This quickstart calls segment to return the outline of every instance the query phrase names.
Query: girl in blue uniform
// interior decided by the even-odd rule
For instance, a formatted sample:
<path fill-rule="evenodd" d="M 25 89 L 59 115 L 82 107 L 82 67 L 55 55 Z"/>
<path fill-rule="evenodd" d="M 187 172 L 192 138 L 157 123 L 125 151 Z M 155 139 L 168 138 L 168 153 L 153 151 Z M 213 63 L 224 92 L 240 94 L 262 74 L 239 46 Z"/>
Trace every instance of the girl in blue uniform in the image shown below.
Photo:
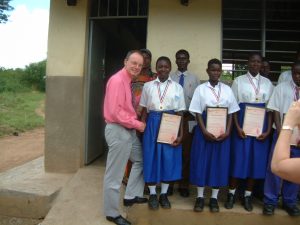
<path fill-rule="evenodd" d="M 217 196 L 219 191 L 219 187 L 223 187 L 228 185 L 230 153 L 230 136 L 232 121 L 232 113 L 238 111 L 239 107 L 237 103 L 230 87 L 219 81 L 222 70 L 222 65 L 219 59 L 211 59 L 208 63 L 207 70 L 209 81 L 198 86 L 195 91 L 189 109 L 192 113 L 196 113 L 196 115 L 198 126 L 196 126 L 192 146 L 191 154 L 190 177 L 190 181 L 192 184 L 197 186 L 198 195 L 194 207 L 194 211 L 201 212 L 204 206 L 204 186 L 212 187 L 212 195 L 209 202 L 210 212 L 219 212 Z M 206 123 L 207 112 L 206 111 L 207 107 L 227 107 L 227 119 L 226 130 L 222 131 L 216 136 L 211 133 L 207 130 L 205 125 Z"/>
<path fill-rule="evenodd" d="M 171 205 L 167 197 L 167 191 L 169 186 L 169 182 L 175 181 L 181 179 L 182 161 L 182 147 L 180 144 L 182 139 L 183 131 L 182 122 L 180 128 L 179 135 L 172 144 L 157 143 L 157 139 L 162 113 L 165 112 L 182 115 L 181 111 L 185 110 L 185 105 L 183 89 L 180 85 L 172 80 L 169 76 L 171 69 L 171 62 L 169 58 L 162 56 L 156 61 L 157 79 L 146 83 L 145 84 L 142 93 L 140 104 L 143 107 L 142 112 L 142 121 L 146 121 L 146 128 L 144 132 L 143 139 L 144 178 L 150 190 L 150 194 L 148 204 L 150 209 L 158 209 L 160 203 L 162 208 L 170 208 Z M 156 190 L 156 185 L 161 183 L 161 192 L 158 201 Z"/>

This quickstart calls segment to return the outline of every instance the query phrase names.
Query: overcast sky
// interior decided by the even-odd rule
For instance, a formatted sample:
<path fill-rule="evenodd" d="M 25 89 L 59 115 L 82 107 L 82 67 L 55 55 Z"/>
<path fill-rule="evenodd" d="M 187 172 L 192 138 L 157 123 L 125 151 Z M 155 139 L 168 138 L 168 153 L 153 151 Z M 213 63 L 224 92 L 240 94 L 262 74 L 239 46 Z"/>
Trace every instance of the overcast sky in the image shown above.
<path fill-rule="evenodd" d="M 49 4 L 50 0 L 12 0 L 10 4 L 15 8 L 10 13 L 9 21 L 5 24 L 0 24 L 0 67 L 11 68 L 23 68 L 27 65 L 33 62 L 38 62 L 47 58 L 47 53 L 48 26 L 49 18 Z"/>

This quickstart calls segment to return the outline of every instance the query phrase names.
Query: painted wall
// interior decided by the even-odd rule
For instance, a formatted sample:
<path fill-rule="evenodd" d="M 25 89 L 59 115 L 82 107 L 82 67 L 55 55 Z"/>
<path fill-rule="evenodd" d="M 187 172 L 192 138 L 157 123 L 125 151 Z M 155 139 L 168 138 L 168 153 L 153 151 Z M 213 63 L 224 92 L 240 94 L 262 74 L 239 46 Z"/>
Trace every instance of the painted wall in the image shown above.
<path fill-rule="evenodd" d="M 84 66 L 86 54 L 86 47 L 88 12 L 88 0 L 78 0 L 76 6 L 67 6 L 66 1 L 58 0 L 51 0 L 49 27 L 48 46 L 47 69 L 47 76 L 54 76 L 58 75 L 63 76 L 83 76 L 84 72 Z"/>
<path fill-rule="evenodd" d="M 198 75 L 201 80 L 207 79 L 206 69 L 208 60 L 221 57 L 221 43 L 222 39 L 221 26 L 221 0 L 211 0 L 207 1 L 199 0 L 190 0 L 188 6 L 181 5 L 179 0 L 173 1 L 175 0 L 150 0 L 149 3 L 148 32 L 147 37 L 147 47 L 153 52 L 153 69 L 154 69 L 156 59 L 160 56 L 164 55 L 170 57 L 174 71 L 177 68 L 175 62 L 175 55 L 176 51 L 183 48 L 189 51 L 191 62 L 188 69 Z"/>

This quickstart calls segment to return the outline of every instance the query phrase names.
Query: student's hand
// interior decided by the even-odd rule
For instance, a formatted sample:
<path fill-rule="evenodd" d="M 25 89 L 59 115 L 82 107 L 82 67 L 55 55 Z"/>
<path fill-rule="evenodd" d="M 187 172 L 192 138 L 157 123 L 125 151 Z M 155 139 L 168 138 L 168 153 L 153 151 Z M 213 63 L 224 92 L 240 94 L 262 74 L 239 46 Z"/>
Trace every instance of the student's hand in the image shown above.
<path fill-rule="evenodd" d="M 204 136 L 207 141 L 212 141 L 210 142 L 214 141 L 217 141 L 217 138 L 212 134 L 206 130 L 203 132 L 203 134 Z"/>
<path fill-rule="evenodd" d="M 239 137 L 245 139 L 247 137 L 243 130 L 240 128 L 238 128 L 237 131 Z"/>
<path fill-rule="evenodd" d="M 262 141 L 263 141 L 270 135 L 268 134 L 270 133 L 266 132 L 261 134 L 255 139 Z"/>
<path fill-rule="evenodd" d="M 229 135 L 228 133 L 223 133 L 223 134 L 218 137 L 217 136 L 217 141 L 222 141 L 226 139 Z"/>
<path fill-rule="evenodd" d="M 283 125 L 287 125 L 292 127 L 299 126 L 300 124 L 300 103 L 298 100 L 297 102 L 293 102 L 290 107 L 287 113 L 286 112 L 285 118 L 283 124 Z"/>
<path fill-rule="evenodd" d="M 176 147 L 181 144 L 182 140 L 182 137 L 177 137 L 173 143 L 170 145 Z"/>
<path fill-rule="evenodd" d="M 140 132 L 144 132 L 146 125 L 143 121 L 141 124 L 141 125 L 137 130 Z"/>

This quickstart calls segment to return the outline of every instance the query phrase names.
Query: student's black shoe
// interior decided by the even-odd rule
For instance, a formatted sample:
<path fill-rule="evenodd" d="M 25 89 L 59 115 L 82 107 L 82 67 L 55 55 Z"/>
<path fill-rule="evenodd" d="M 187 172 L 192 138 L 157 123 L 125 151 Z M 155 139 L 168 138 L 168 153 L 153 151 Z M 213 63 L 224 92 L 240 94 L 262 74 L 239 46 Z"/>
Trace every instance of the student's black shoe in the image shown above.
<path fill-rule="evenodd" d="M 167 194 L 161 194 L 159 198 L 159 202 L 162 208 L 166 209 L 170 209 L 171 207 L 171 205 L 168 199 Z"/>
<path fill-rule="evenodd" d="M 202 212 L 204 207 L 204 198 L 200 197 L 197 197 L 195 202 L 194 209 L 195 212 Z"/>
<path fill-rule="evenodd" d="M 120 215 L 121 216 L 116 217 L 112 217 L 108 216 L 106 218 L 107 220 L 114 223 L 118 225 L 131 225 L 131 223 Z"/>
<path fill-rule="evenodd" d="M 283 209 L 291 216 L 298 216 L 300 215 L 300 211 L 298 207 L 295 205 L 291 206 L 285 205 L 283 205 Z"/>
<path fill-rule="evenodd" d="M 263 214 L 266 215 L 274 215 L 275 206 L 273 205 L 268 204 L 264 204 L 263 210 Z"/>
<path fill-rule="evenodd" d="M 245 210 L 250 212 L 251 211 L 253 210 L 252 201 L 252 197 L 250 196 L 246 196 L 245 198 L 244 196 L 243 205 Z"/>
<path fill-rule="evenodd" d="M 167 193 L 168 196 L 172 196 L 174 191 L 174 189 L 173 185 L 169 185 Z"/>
<path fill-rule="evenodd" d="M 185 197 L 183 198 L 189 197 L 190 193 L 189 194 L 189 189 L 187 188 L 178 188 L 178 193 L 179 191 L 180 196 Z"/>
<path fill-rule="evenodd" d="M 233 193 L 228 193 L 227 195 L 227 199 L 224 205 L 225 208 L 228 209 L 232 209 L 234 205 L 235 201 L 235 195 L 231 194 Z"/>
<path fill-rule="evenodd" d="M 209 204 L 210 212 L 219 212 L 219 207 L 218 202 L 216 198 L 210 198 Z"/>
<path fill-rule="evenodd" d="M 155 194 L 150 194 L 148 202 L 148 205 L 150 209 L 155 210 L 159 208 L 159 204 L 158 202 L 157 195 Z"/>
<path fill-rule="evenodd" d="M 148 200 L 147 198 L 139 197 L 136 196 L 134 199 L 124 199 L 123 202 L 124 206 L 131 206 L 136 203 L 138 204 L 142 204 L 147 202 Z"/>

